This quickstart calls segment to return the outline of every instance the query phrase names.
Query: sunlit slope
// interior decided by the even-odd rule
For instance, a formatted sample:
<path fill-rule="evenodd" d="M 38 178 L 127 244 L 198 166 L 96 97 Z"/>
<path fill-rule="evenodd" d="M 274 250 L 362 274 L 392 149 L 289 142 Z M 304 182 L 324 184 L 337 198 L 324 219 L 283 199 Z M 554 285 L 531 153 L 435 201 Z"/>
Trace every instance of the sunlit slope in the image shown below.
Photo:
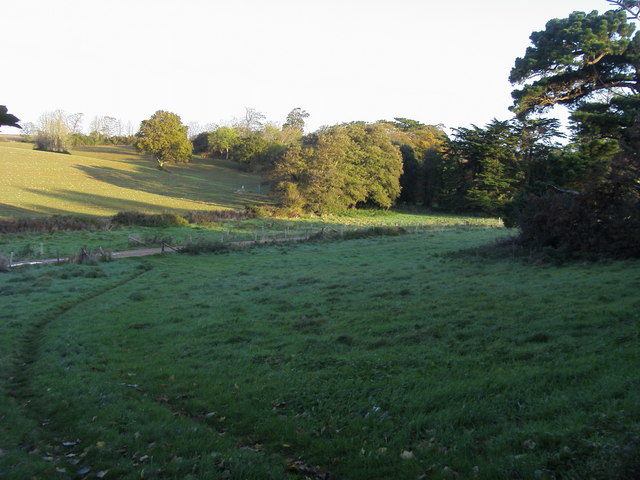
<path fill-rule="evenodd" d="M 84 147 L 71 155 L 34 151 L 29 144 L 0 143 L 0 217 L 48 214 L 72 214 L 109 215 L 126 210 L 136 210 L 146 212 L 235 209 L 265 201 L 264 195 L 260 195 L 260 177 L 242 172 L 231 162 L 196 159 L 192 164 L 169 165 L 169 172 L 158 171 L 153 160 L 140 154 L 133 147 L 117 146 Z"/>

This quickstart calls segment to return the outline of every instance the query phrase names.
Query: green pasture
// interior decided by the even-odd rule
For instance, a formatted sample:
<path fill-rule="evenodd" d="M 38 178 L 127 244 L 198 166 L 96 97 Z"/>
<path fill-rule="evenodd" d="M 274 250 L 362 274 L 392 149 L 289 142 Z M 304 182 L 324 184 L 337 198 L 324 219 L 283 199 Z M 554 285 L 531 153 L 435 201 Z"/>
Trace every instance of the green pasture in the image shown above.
<path fill-rule="evenodd" d="M 640 445 L 640 264 L 636 261 L 554 266 L 526 262 L 485 247 L 508 233 L 497 230 L 447 231 L 262 247 L 216 254 L 158 256 L 89 266 L 33 267 L 0 275 L 0 370 L 0 477 L 10 479 L 39 478 L 190 479 L 450 479 L 454 478 L 485 479 L 628 479 L 638 472 Z"/>
<path fill-rule="evenodd" d="M 242 209 L 247 205 L 261 204 L 265 200 L 259 176 L 241 172 L 235 163 L 194 157 L 193 163 L 168 166 L 169 173 L 156 169 L 154 160 L 141 155 L 133 147 L 119 146 L 100 146 L 84 147 L 71 151 L 72 155 L 35 151 L 30 143 L 0 142 L 0 218 L 60 214 L 110 216 L 120 211 L 133 210 L 149 213 L 160 213 L 164 211 L 184 212 L 194 210 Z"/>

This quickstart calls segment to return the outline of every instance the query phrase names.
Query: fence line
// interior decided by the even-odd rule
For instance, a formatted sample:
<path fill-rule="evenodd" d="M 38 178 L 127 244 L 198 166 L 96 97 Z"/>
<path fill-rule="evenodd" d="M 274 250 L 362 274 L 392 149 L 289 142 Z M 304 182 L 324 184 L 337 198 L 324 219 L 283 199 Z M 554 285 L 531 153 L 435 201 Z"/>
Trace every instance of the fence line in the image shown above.
<path fill-rule="evenodd" d="M 333 226 L 324 224 L 303 225 L 297 228 L 286 225 L 281 229 L 269 230 L 263 225 L 257 229 L 249 230 L 240 228 L 235 231 L 228 227 L 221 232 L 220 243 L 227 244 L 240 244 L 278 242 L 290 240 L 297 241 L 308 239 L 316 235 L 320 236 L 329 233 L 337 234 L 342 237 L 351 232 L 362 231 L 366 232 L 378 228 L 396 228 L 403 229 L 408 233 L 440 232 L 453 230 L 487 228 L 502 228 L 496 225 L 483 225 L 466 222 L 462 224 L 440 225 L 429 224 L 365 226 L 342 224 Z M 158 242 L 156 237 L 151 243 L 145 241 L 136 235 L 129 235 L 127 240 L 130 245 L 135 244 L 148 247 L 138 251 L 158 249 L 158 253 L 163 253 L 167 250 L 178 251 L 181 247 L 175 247 L 172 243 L 190 244 L 210 240 L 216 232 L 212 231 L 195 240 L 191 232 L 183 242 L 176 242 L 171 239 L 162 239 Z M 83 245 L 79 254 L 61 253 L 60 249 L 56 249 L 55 258 L 41 259 L 25 259 L 17 258 L 14 251 L 10 252 L 8 263 L 10 267 L 16 266 L 49 263 L 60 263 L 69 261 L 75 254 L 86 260 L 91 257 L 91 252 Z M 110 253 L 100 246 L 95 252 L 103 257 Z M 121 252 L 114 252 L 113 256 L 123 256 L 118 254 L 137 251 L 135 250 L 126 250 Z M 41 242 L 39 252 L 42 258 L 45 252 L 43 243 Z M 32 248 L 30 253 L 34 253 Z"/>

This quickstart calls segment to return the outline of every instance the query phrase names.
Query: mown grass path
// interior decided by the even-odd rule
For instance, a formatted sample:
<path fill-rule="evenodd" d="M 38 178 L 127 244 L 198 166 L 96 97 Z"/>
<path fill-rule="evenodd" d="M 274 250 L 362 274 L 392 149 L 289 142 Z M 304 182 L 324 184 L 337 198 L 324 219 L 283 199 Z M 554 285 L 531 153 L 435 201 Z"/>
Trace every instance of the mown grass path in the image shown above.
<path fill-rule="evenodd" d="M 1 362 L 9 368 L 3 379 L 0 390 L 8 401 L 0 411 L 3 420 L 2 439 L 6 441 L 5 435 L 12 437 L 18 443 L 13 445 L 14 449 L 8 453 L 2 451 L 0 458 L 0 475 L 5 462 L 29 463 L 28 471 L 33 473 L 39 470 L 48 476 L 56 471 L 54 465 L 61 456 L 72 460 L 70 471 L 82 471 L 80 456 L 76 462 L 69 450 L 72 442 L 61 441 L 48 427 L 50 420 L 41 414 L 34 402 L 42 394 L 33 387 L 31 382 L 33 378 L 32 365 L 39 360 L 41 346 L 46 329 L 51 323 L 63 319 L 66 314 L 76 308 L 82 309 L 82 305 L 89 300 L 93 300 L 133 281 L 144 274 L 144 270 L 130 271 L 117 281 L 98 286 L 94 285 L 69 298 L 49 297 L 41 311 L 35 311 L 20 328 L 20 332 L 12 341 L 13 350 L 4 354 Z M 57 473 L 67 473 L 65 468 L 57 467 Z M 7 427 L 7 411 L 11 416 Z M 14 478 L 20 478 L 21 473 L 17 473 Z"/>

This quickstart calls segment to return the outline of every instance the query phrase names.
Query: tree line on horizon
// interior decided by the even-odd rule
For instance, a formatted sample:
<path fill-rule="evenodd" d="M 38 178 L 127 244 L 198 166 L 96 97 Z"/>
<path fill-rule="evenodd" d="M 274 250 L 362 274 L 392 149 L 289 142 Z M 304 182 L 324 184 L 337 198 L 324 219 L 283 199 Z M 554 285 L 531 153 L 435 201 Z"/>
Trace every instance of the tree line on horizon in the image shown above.
<path fill-rule="evenodd" d="M 579 253 L 608 252 L 618 256 L 640 256 L 640 34 L 635 32 L 635 23 L 640 17 L 640 1 L 606 0 L 617 8 L 601 13 L 574 12 L 567 18 L 549 20 L 544 31 L 534 32 L 524 56 L 516 60 L 509 79 L 516 88 L 513 92 L 513 119 L 491 121 L 488 125 L 454 129 L 448 137 L 441 127 L 399 117 L 391 121 L 343 123 L 304 133 L 305 120 L 310 114 L 298 107 L 291 111 L 282 126 L 267 121 L 261 113 L 247 107 L 244 117 L 230 126 L 216 126 L 190 135 L 177 114 L 160 110 L 142 123 L 138 132 L 126 140 L 154 156 L 162 169 L 169 162 L 191 161 L 192 153 L 235 161 L 245 170 L 262 174 L 271 185 L 271 192 L 284 213 L 290 215 L 336 213 L 363 206 L 387 208 L 398 204 L 419 205 L 433 209 L 504 217 L 506 225 L 520 228 L 520 241 L 541 248 L 551 247 Z M 570 142 L 563 144 L 559 121 L 541 115 L 556 104 L 570 108 Z"/>

